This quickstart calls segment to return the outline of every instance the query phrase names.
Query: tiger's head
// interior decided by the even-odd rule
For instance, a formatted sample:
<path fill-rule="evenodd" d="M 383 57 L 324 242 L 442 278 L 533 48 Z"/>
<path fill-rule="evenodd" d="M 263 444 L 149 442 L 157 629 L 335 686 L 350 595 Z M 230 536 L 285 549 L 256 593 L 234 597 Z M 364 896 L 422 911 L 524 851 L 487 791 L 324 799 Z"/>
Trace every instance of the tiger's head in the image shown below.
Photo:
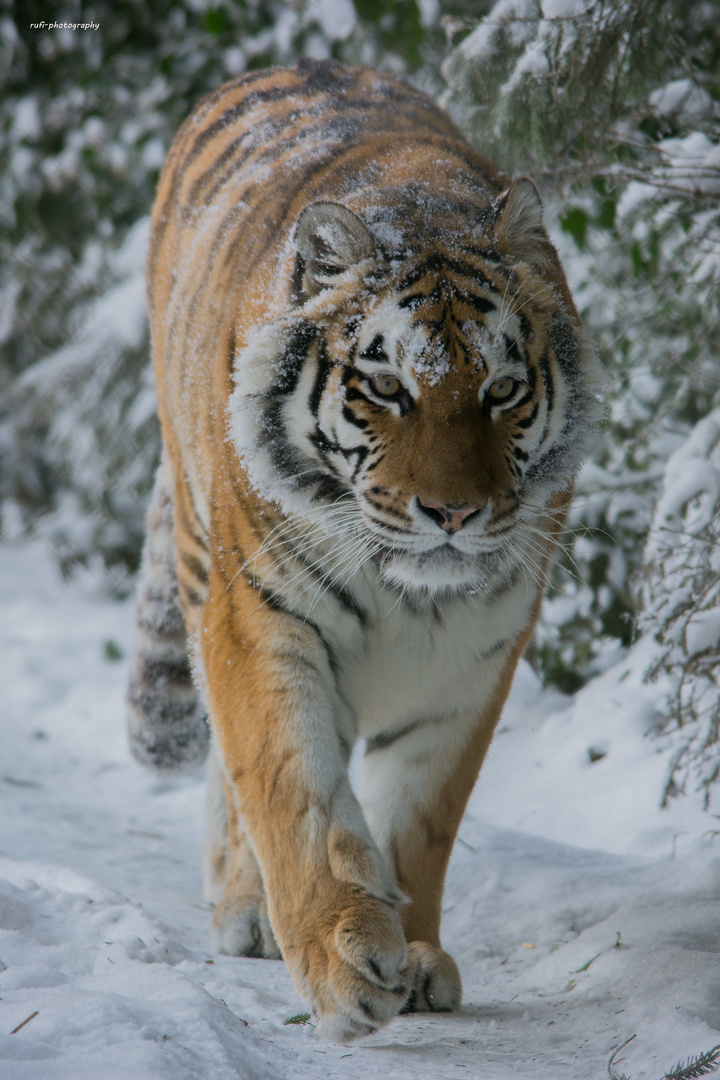
<path fill-rule="evenodd" d="M 360 216 L 338 203 L 314 203 L 300 215 L 293 238 L 287 309 L 279 318 L 255 330 L 236 360 L 236 388 L 231 403 L 231 433 L 254 487 L 288 513 L 336 527 L 337 512 L 368 540 L 365 547 L 387 582 L 407 590 L 433 591 L 480 587 L 509 560 L 533 560 L 539 527 L 552 503 L 571 483 L 583 456 L 587 433 L 598 415 L 596 358 L 582 331 L 556 256 L 543 227 L 540 199 L 530 180 L 520 179 L 492 203 L 476 229 L 432 229 L 432 242 Z"/>

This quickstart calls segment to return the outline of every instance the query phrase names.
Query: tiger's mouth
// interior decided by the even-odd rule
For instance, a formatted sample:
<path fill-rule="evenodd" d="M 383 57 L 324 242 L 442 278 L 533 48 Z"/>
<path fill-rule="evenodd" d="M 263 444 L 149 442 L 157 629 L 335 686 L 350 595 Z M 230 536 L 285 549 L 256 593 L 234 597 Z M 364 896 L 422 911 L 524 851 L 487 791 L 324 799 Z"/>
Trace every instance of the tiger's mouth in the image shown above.
<path fill-rule="evenodd" d="M 414 551 L 403 548 L 389 548 L 381 554 L 378 561 L 381 575 L 389 584 L 406 589 L 418 589 L 424 591 L 453 590 L 483 587 L 496 574 L 502 557 L 499 546 L 470 552 L 461 550 L 448 539 L 429 549 Z"/>

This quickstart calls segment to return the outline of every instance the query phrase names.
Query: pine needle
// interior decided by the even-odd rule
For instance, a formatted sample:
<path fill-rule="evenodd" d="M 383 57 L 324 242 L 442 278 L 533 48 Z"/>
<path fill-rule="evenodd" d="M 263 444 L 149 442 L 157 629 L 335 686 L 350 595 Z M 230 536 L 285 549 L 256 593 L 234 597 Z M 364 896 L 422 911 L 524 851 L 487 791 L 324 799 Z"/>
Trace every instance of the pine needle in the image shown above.
<path fill-rule="evenodd" d="M 309 1023 L 312 1015 L 308 1013 L 300 1013 L 292 1016 L 283 1021 L 284 1026 L 294 1024 L 304 1025 Z"/>
<path fill-rule="evenodd" d="M 661 1080 L 691 1080 L 714 1072 L 720 1065 L 720 1043 L 703 1054 L 690 1058 L 684 1063 L 678 1062 L 674 1069 L 664 1075 Z"/>
<path fill-rule="evenodd" d="M 581 968 L 577 969 L 574 973 L 579 973 L 587 971 L 595 960 L 602 954 L 602 952 L 597 954 L 585 963 Z"/>

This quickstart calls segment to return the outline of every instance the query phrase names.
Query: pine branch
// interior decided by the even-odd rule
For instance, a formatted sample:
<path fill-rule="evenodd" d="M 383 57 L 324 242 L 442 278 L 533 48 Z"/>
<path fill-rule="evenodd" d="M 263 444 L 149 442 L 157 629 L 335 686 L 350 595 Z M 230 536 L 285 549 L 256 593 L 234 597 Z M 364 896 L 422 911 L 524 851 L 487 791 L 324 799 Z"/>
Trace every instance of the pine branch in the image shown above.
<path fill-rule="evenodd" d="M 664 1075 L 661 1080 L 695 1080 L 695 1078 L 707 1075 L 715 1071 L 720 1065 L 720 1043 L 703 1054 L 690 1058 L 684 1063 L 678 1062 L 674 1069 Z"/>
<path fill-rule="evenodd" d="M 284 1025 L 305 1025 L 309 1023 L 311 1019 L 311 1013 L 299 1013 L 287 1018 L 283 1022 Z"/>

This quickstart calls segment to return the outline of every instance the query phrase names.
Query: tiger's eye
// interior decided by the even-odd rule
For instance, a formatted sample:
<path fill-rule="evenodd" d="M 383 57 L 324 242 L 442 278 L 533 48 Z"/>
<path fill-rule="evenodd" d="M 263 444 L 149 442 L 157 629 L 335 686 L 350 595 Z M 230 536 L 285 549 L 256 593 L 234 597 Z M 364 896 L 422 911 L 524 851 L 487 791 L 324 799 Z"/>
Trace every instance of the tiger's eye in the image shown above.
<path fill-rule="evenodd" d="M 495 401 L 503 401 L 509 399 L 515 391 L 516 385 L 516 380 L 509 378 L 502 378 L 494 381 L 489 388 L 488 393 Z"/>
<path fill-rule="evenodd" d="M 400 382 L 396 377 L 389 375 L 379 375 L 372 378 L 371 383 L 373 390 L 381 396 L 388 397 L 395 396 L 401 388 Z"/>

